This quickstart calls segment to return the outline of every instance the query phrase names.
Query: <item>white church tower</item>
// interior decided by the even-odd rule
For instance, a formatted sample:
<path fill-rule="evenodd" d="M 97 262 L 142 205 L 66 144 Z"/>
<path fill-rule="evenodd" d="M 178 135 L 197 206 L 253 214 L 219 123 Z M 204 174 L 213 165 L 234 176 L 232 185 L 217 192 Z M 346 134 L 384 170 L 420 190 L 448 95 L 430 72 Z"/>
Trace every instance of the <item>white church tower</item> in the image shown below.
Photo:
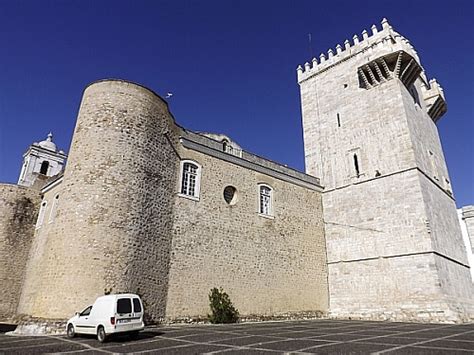
<path fill-rule="evenodd" d="M 58 150 L 55 143 L 52 140 L 53 136 L 50 132 L 46 139 L 38 143 L 33 143 L 23 155 L 23 163 L 18 183 L 20 185 L 29 187 L 33 185 L 38 178 L 45 178 L 54 176 L 58 174 L 63 170 L 67 156 L 62 150 Z"/>
<path fill-rule="evenodd" d="M 371 34 L 364 30 L 361 38 L 354 34 L 352 42 L 348 40 L 296 70 L 301 91 L 306 171 L 312 175 L 319 176 L 324 187 L 323 202 L 328 259 L 330 302 L 330 311 L 334 316 L 397 320 L 464 321 L 474 318 L 474 290 L 447 169 L 438 133 L 436 123 L 447 110 L 443 90 L 435 79 L 428 80 L 417 53 L 408 40 L 393 30 L 385 18 L 380 29 L 372 25 Z"/>

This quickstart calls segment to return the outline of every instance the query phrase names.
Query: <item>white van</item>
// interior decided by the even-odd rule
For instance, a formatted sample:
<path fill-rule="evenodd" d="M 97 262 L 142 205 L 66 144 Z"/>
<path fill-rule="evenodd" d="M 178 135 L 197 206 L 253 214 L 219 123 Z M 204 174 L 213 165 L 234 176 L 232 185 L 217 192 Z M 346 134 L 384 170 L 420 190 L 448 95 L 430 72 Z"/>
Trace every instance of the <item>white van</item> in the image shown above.
<path fill-rule="evenodd" d="M 144 311 L 142 302 L 139 296 L 135 294 L 116 294 L 102 296 L 97 298 L 93 305 L 86 308 L 81 312 L 77 312 L 67 323 L 67 335 L 71 338 L 78 334 L 95 334 L 100 342 L 104 342 L 109 335 L 119 333 L 129 333 L 132 338 L 138 337 L 138 332 L 144 329 L 143 315 Z"/>

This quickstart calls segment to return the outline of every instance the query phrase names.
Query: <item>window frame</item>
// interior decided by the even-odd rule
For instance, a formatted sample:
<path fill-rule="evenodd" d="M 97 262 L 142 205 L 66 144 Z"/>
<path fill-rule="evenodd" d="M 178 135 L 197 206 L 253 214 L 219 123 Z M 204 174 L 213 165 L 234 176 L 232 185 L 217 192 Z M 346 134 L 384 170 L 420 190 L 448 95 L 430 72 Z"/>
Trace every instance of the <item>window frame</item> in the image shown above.
<path fill-rule="evenodd" d="M 179 196 L 196 201 L 200 201 L 200 192 L 201 178 L 201 174 L 202 166 L 194 160 L 185 159 L 180 161 L 180 172 L 179 176 L 178 195 Z M 194 195 L 190 195 L 182 192 L 183 181 L 184 177 L 184 168 L 185 164 L 191 164 L 197 167 L 196 172 L 196 177 L 195 184 Z"/>
<path fill-rule="evenodd" d="M 273 187 L 266 183 L 260 183 L 257 185 L 257 189 L 258 195 L 257 193 L 258 203 L 258 215 L 265 218 L 274 219 L 274 212 L 275 190 Z M 262 194 L 261 190 L 262 188 L 266 188 L 270 190 L 269 197 L 270 197 L 269 202 L 269 208 L 268 213 L 266 213 L 262 212 L 262 200 L 261 198 Z"/>

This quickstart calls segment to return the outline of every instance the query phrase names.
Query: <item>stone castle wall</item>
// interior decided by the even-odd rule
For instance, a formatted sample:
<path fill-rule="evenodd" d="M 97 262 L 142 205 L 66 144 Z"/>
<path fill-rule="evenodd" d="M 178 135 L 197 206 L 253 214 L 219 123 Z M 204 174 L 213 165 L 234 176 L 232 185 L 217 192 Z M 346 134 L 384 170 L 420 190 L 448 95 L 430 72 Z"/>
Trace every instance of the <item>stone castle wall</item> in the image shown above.
<path fill-rule="evenodd" d="M 41 200 L 39 192 L 28 188 L 7 184 L 0 184 L 0 300 L 0 319 L 4 319 L 16 315 L 22 285 L 24 281 L 26 265 L 28 258 L 28 254 L 33 238 L 38 209 Z"/>
<path fill-rule="evenodd" d="M 169 292 L 168 296 L 167 317 L 172 318 L 206 316 L 209 311 L 208 295 L 212 287 L 223 287 L 242 315 L 273 315 L 311 311 L 320 311 L 324 313 L 328 310 L 328 300 L 326 255 L 322 217 L 321 192 L 296 185 L 253 170 L 244 168 L 203 153 L 181 147 L 179 151 L 182 159 L 191 159 L 202 166 L 201 189 L 199 202 L 181 196 L 176 198 L 175 206 Z M 274 189 L 274 219 L 259 215 L 259 183 L 266 183 Z M 237 203 L 229 204 L 222 198 L 225 186 L 234 186 L 237 190 Z"/>
<path fill-rule="evenodd" d="M 114 79 L 95 83 L 86 88 L 80 108 L 67 167 L 63 177 L 43 188 L 44 221 L 37 229 L 28 260 L 26 277 L 18 309 L 19 313 L 42 318 L 66 318 L 90 304 L 105 292 L 136 292 L 142 296 L 148 313 L 155 320 L 200 316 L 205 317 L 209 310 L 208 293 L 212 287 L 224 287 L 243 315 L 273 315 L 303 312 L 326 312 L 328 308 L 327 266 L 322 217 L 321 188 L 315 178 L 246 153 L 243 158 L 224 153 L 219 142 L 184 130 L 175 124 L 165 102 L 149 90 L 131 83 Z M 198 202 L 179 196 L 180 182 L 180 163 L 181 159 L 193 159 L 202 165 L 201 196 Z M 258 183 L 266 183 L 274 188 L 274 219 L 258 216 Z M 223 189 L 228 183 L 238 189 L 238 203 L 229 206 L 223 199 Z M 187 137 L 188 142 L 211 152 L 203 153 L 185 147 L 182 137 Z M 213 155 L 216 151 L 224 156 L 220 159 Z"/>
<path fill-rule="evenodd" d="M 65 318 L 91 303 L 105 291 L 120 292 L 128 291 L 141 293 L 151 315 L 155 318 L 164 316 L 168 279 L 168 269 L 171 241 L 173 196 L 171 192 L 175 188 L 178 160 L 167 137 L 173 124 L 173 120 L 164 101 L 152 92 L 140 86 L 122 81 L 109 80 L 92 84 L 85 90 L 78 116 L 67 167 L 65 173 L 55 226 L 44 237 L 43 258 L 40 264 L 33 258 L 29 267 L 33 269 L 38 268 L 37 282 L 26 283 L 23 292 L 21 312 L 34 316 L 52 318 Z"/>
<path fill-rule="evenodd" d="M 51 256 L 57 239 L 53 239 L 49 236 L 54 235 L 59 227 L 58 222 L 58 214 L 60 215 L 62 211 L 61 207 L 63 198 L 63 186 L 60 182 L 42 193 L 42 198 L 38 208 L 42 210 L 43 218 L 42 224 L 38 221 L 35 227 L 33 242 L 29 250 L 27 260 L 25 277 L 22 289 L 18 310 L 18 314 L 29 314 L 30 310 L 38 309 L 41 305 L 41 297 L 36 293 L 46 287 L 43 283 L 44 271 L 55 266 L 51 261 Z"/>

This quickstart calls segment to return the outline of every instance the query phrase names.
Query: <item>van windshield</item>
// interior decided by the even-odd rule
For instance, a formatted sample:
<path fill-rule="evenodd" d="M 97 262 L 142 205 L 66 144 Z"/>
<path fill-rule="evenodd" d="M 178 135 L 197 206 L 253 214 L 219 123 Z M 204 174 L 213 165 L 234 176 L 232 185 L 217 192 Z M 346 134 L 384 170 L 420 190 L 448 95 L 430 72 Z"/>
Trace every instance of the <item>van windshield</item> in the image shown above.
<path fill-rule="evenodd" d="M 132 313 L 132 311 L 131 300 L 128 298 L 117 299 L 117 313 L 121 314 L 126 313 Z"/>

